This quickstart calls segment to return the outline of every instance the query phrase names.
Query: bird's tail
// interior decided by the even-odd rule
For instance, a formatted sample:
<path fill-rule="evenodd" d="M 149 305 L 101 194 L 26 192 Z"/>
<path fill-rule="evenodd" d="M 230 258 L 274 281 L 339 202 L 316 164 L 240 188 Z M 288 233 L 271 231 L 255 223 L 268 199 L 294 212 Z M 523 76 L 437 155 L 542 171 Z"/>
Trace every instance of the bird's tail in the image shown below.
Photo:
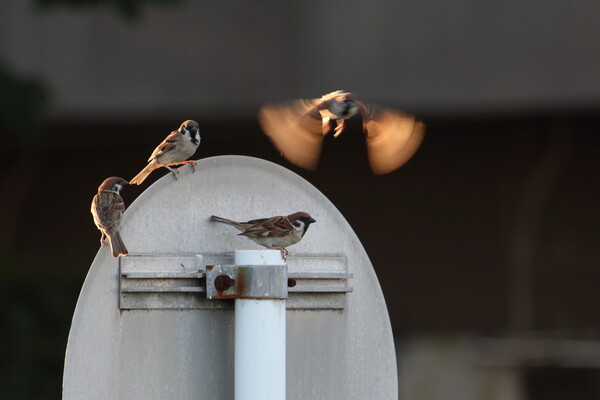
<path fill-rule="evenodd" d="M 117 257 L 120 255 L 127 255 L 128 251 L 123 241 L 119 231 L 114 232 L 116 233 L 110 235 L 109 238 L 113 257 Z"/>
<path fill-rule="evenodd" d="M 157 167 L 156 162 L 152 161 L 138 174 L 132 179 L 130 180 L 129 184 L 134 184 L 138 185 L 142 184 L 142 183 L 152 171 L 156 169 Z"/>
<path fill-rule="evenodd" d="M 226 224 L 234 226 L 238 224 L 237 222 L 224 218 L 213 215 L 212 215 L 210 219 L 212 221 Z"/>
<path fill-rule="evenodd" d="M 233 226 L 237 229 L 241 231 L 245 230 L 244 226 L 238 222 L 234 221 L 224 218 L 213 215 L 210 219 L 212 221 L 222 223 Z"/>

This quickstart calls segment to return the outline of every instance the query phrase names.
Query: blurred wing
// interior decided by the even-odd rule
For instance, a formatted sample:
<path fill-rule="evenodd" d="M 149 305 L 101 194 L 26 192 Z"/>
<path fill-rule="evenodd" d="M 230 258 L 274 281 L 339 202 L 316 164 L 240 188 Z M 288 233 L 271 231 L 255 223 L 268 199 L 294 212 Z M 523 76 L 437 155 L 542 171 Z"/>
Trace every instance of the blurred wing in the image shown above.
<path fill-rule="evenodd" d="M 323 138 L 322 131 L 322 119 L 316 107 L 320 100 L 300 100 L 284 105 L 267 105 L 260 110 L 258 118 L 264 133 L 268 136 L 275 146 L 288 161 L 303 168 L 312 170 L 316 168 L 321 152 Z"/>
<path fill-rule="evenodd" d="M 337 90 L 330 93 L 324 95 L 319 99 L 318 99 L 315 101 L 322 102 L 327 102 L 332 100 L 341 95 L 345 95 L 349 94 L 349 93 L 343 90 Z"/>
<path fill-rule="evenodd" d="M 364 124 L 369 161 L 372 169 L 375 174 L 385 174 L 393 171 L 401 166 L 409 160 L 416 151 L 424 138 L 425 127 L 423 123 L 417 120 L 412 116 L 390 109 L 379 109 L 377 108 L 368 110 L 373 117 Z"/>

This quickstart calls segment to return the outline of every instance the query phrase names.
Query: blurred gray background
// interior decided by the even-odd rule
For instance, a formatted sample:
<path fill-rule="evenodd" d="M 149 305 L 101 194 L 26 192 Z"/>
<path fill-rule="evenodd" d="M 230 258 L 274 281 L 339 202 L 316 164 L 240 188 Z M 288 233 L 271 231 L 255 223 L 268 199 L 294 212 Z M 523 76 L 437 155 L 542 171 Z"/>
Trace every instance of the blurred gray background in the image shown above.
<path fill-rule="evenodd" d="M 8 0 L 0 3 L 0 131 L 2 135 L 0 181 L 0 394 L 3 399 L 60 399 L 62 364 L 70 320 L 84 276 L 98 248 L 98 234 L 88 210 L 92 198 L 103 179 L 114 174 L 129 179 L 139 171 L 156 145 L 186 118 L 200 122 L 203 142 L 195 158 L 224 154 L 244 154 L 274 161 L 299 173 L 328 196 L 352 224 L 372 259 L 387 301 L 396 338 L 401 399 L 435 400 L 600 398 L 600 274 L 599 155 L 600 135 L 600 1 L 525 0 L 504 2 L 458 1 L 307 1 L 303 2 L 144 0 Z M 392 174 L 374 177 L 369 171 L 359 121 L 353 121 L 339 140 L 327 139 L 318 171 L 303 171 L 284 161 L 261 132 L 255 115 L 264 102 L 316 97 L 336 89 L 352 90 L 364 100 L 398 108 L 417 115 L 428 125 L 425 141 L 411 161 Z M 123 195 L 128 204 L 164 172 L 155 172 L 141 188 L 126 188 Z"/>

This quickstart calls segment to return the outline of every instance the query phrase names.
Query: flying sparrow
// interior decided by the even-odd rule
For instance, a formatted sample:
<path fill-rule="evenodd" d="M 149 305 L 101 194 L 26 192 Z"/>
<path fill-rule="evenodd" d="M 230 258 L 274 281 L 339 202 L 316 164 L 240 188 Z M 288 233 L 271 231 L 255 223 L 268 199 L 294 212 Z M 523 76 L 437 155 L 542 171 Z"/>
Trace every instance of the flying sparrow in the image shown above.
<path fill-rule="evenodd" d="M 311 223 L 317 222 L 307 213 L 303 212 L 298 212 L 285 216 L 277 216 L 269 218 L 256 219 L 245 222 L 238 222 L 212 215 L 211 221 L 219 222 L 230 225 L 242 232 L 238 235 L 246 236 L 258 244 L 267 248 L 280 250 L 284 260 L 286 259 L 288 252 L 285 248 L 301 241 Z"/>
<path fill-rule="evenodd" d="M 286 159 L 303 168 L 315 170 L 321 153 L 323 137 L 333 128 L 335 138 L 344 131 L 346 120 L 359 113 L 362 118 L 370 165 L 375 174 L 383 174 L 391 172 L 407 162 L 417 149 L 424 137 L 424 124 L 413 117 L 396 110 L 367 104 L 359 101 L 353 93 L 338 90 L 316 99 L 298 100 L 279 105 L 269 105 L 262 107 L 259 113 L 259 121 L 263 130 Z"/>
<path fill-rule="evenodd" d="M 169 166 L 173 165 L 190 164 L 194 172 L 196 161 L 194 160 L 185 161 L 194 154 L 201 141 L 199 130 L 198 123 L 192 120 L 187 120 L 181 124 L 178 130 L 172 132 L 154 151 L 148 160 L 149 164 L 136 176 L 129 183 L 140 185 L 152 171 L 161 167 L 166 167 L 172 174 L 176 181 L 176 175 L 179 171 Z"/>
<path fill-rule="evenodd" d="M 98 188 L 98 193 L 94 196 L 91 207 L 91 211 L 95 224 L 102 233 L 100 241 L 101 245 L 106 244 L 105 237 L 109 238 L 111 248 L 113 257 L 117 257 L 120 255 L 127 255 L 128 253 L 119 231 L 122 217 L 125 207 L 124 201 L 120 195 L 120 191 L 124 185 L 128 185 L 127 181 L 119 177 L 109 177 Z"/>

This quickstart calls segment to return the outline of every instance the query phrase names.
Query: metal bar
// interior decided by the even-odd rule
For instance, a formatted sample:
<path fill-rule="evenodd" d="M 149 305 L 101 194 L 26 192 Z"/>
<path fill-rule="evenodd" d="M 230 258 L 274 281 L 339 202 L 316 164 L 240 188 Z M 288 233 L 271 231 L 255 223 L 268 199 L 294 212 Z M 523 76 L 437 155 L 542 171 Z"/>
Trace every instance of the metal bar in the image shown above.
<path fill-rule="evenodd" d="M 353 273 L 337 272 L 288 272 L 288 278 L 301 279 L 348 279 L 353 278 Z"/>
<path fill-rule="evenodd" d="M 345 293 L 354 291 L 352 287 L 346 287 L 324 286 L 295 286 L 297 287 L 288 288 L 288 292 L 293 293 L 291 292 L 298 293 Z"/>
<path fill-rule="evenodd" d="M 130 272 L 125 272 L 121 274 L 129 279 L 180 279 L 201 278 L 205 276 L 205 272 L 196 272 L 194 273 L 186 272 Z"/>
<path fill-rule="evenodd" d="M 285 400 L 286 392 L 286 346 L 285 342 L 286 334 L 286 299 L 255 299 L 235 298 L 235 372 L 235 400 Z M 276 250 L 240 250 L 235 252 L 235 265 L 256 265 L 259 269 L 261 265 L 285 265 L 280 252 Z"/>
<path fill-rule="evenodd" d="M 202 293 L 206 291 L 205 287 L 194 286 L 190 287 L 136 287 L 122 288 L 121 292 L 126 293 L 184 293 L 189 292 L 198 293 L 198 292 Z"/>

